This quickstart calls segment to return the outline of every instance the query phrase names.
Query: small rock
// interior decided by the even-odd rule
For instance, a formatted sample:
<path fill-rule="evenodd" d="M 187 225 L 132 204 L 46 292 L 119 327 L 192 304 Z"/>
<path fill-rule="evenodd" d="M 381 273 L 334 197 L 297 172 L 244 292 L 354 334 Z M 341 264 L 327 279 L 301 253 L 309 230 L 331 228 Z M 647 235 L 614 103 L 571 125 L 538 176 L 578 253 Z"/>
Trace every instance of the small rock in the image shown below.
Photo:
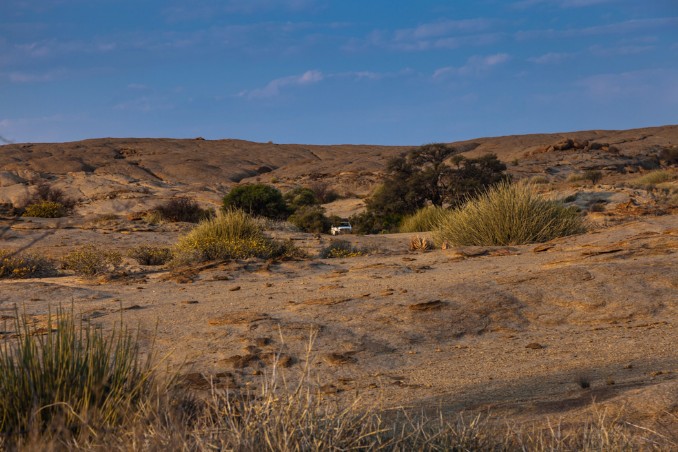
<path fill-rule="evenodd" d="M 529 344 L 525 346 L 525 348 L 538 350 L 536 349 L 541 349 L 545 348 L 544 346 L 538 343 L 534 342 Z"/>
<path fill-rule="evenodd" d="M 239 286 L 236 286 L 229 288 L 229 291 L 238 291 L 242 288 Z"/>
<path fill-rule="evenodd" d="M 180 302 L 183 304 L 196 304 L 200 303 L 196 300 L 184 300 Z"/>

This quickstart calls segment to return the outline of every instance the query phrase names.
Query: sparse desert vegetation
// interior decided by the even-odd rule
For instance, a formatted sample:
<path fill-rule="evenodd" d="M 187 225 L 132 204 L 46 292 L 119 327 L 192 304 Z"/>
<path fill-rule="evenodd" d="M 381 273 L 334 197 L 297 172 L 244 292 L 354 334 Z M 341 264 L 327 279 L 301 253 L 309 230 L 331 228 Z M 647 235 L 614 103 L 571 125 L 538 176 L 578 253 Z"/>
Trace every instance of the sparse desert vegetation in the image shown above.
<path fill-rule="evenodd" d="M 25 278 L 53 276 L 56 272 L 56 266 L 52 260 L 34 254 L 0 249 L 0 278 Z"/>
<path fill-rule="evenodd" d="M 678 127 L 635 131 L 573 133 L 571 139 L 548 135 L 496 138 L 414 147 L 332 147 L 260 144 L 228 140 L 90 140 L 83 143 L 8 145 L 0 155 L 0 308 L 4 324 L 0 332 L 0 386 L 5 387 L 0 442 L 8 450 L 563 450 L 672 450 L 677 448 L 675 327 L 676 209 L 675 167 L 667 150 L 678 137 Z M 75 199 L 60 221 L 23 216 L 24 198 L 44 202 Z M 355 234 L 336 240 L 325 233 L 327 222 L 351 219 Z M 224 199 L 239 193 L 247 209 L 224 208 Z M 143 380 L 135 397 L 101 396 L 117 387 L 128 393 Z M 58 319 L 49 314 L 60 305 L 72 305 L 72 312 Z M 584 177 L 587 170 L 604 173 L 603 185 Z M 39 398 L 28 398 L 26 387 L 43 386 Z M 62 174 L 62 155 L 76 170 Z M 31 198 L 41 184 L 49 184 L 42 198 Z M 169 201 L 174 216 L 156 210 Z M 32 158 L 42 159 L 33 171 Z"/>

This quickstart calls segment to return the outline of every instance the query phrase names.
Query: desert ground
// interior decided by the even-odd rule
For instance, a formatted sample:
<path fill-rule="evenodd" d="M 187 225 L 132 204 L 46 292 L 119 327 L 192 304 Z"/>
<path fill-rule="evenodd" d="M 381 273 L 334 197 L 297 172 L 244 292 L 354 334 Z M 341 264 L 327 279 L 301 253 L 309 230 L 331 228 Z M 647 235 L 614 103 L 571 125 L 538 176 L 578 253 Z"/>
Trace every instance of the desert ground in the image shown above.
<path fill-rule="evenodd" d="M 665 166 L 656 158 L 660 150 L 678 145 L 678 125 L 625 131 L 599 131 L 486 138 L 455 143 L 469 157 L 495 152 L 516 180 L 540 177 L 543 196 L 561 199 L 576 194 L 576 203 L 586 215 L 589 232 L 538 244 L 504 247 L 456 247 L 421 252 L 407 249 L 411 234 L 349 235 L 342 237 L 370 250 L 369 255 L 342 259 L 320 259 L 317 253 L 332 240 L 331 236 L 302 233 L 281 226 L 269 234 L 290 239 L 309 256 L 292 262 L 252 260 L 213 262 L 187 268 L 146 267 L 126 258 L 119 273 L 88 279 L 64 272 L 52 278 L 0 279 L 0 309 L 6 322 L 3 333 L 11 333 L 11 323 L 17 308 L 39 325 L 57 306 L 65 306 L 108 330 L 121 320 L 140 331 L 144 344 L 152 344 L 170 372 L 178 372 L 198 393 L 211 387 L 259 389 L 275 370 L 293 382 L 305 368 L 321 393 L 330 400 L 357 401 L 362 405 L 430 411 L 484 413 L 514 422 L 540 422 L 552 418 L 574 423 L 591 413 L 623 414 L 625 420 L 678 442 L 678 209 L 678 180 L 651 187 L 632 182 L 645 173 L 662 167 L 676 176 L 677 166 Z M 85 243 L 122 253 L 136 245 L 169 245 L 194 225 L 183 223 L 147 224 L 140 214 L 172 196 L 188 196 L 208 207 L 218 207 L 224 194 L 237 183 L 264 182 L 284 190 L 322 180 L 342 196 L 325 207 L 328 213 L 346 217 L 364 208 L 363 200 L 382 178 L 387 159 L 411 147 L 286 145 L 232 140 L 122 139 L 105 138 L 71 143 L 1 145 L 0 151 L 0 198 L 5 214 L 0 220 L 0 248 L 27 251 L 57 259 Z M 54 219 L 9 216 L 10 205 L 20 203 L 45 181 L 78 202 L 70 216 Z M 571 178 L 570 174 L 599 169 L 604 177 L 596 184 Z"/>

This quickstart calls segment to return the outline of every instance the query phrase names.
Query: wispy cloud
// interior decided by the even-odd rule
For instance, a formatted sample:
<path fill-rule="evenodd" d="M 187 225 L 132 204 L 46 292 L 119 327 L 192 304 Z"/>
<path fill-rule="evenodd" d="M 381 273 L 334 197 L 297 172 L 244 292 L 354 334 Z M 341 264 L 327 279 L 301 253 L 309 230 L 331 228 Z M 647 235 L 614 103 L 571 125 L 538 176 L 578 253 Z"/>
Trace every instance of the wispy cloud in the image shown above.
<path fill-rule="evenodd" d="M 453 49 L 468 46 L 488 45 L 495 42 L 501 38 L 501 34 L 492 31 L 497 21 L 492 19 L 476 18 L 477 19 L 454 20 L 443 20 L 421 24 L 415 27 L 397 29 L 392 31 L 382 30 L 374 30 L 363 39 L 354 38 L 344 46 L 345 50 L 353 51 L 373 47 L 378 47 L 401 51 L 422 51 L 440 49 Z"/>
<path fill-rule="evenodd" d="M 552 64 L 558 64 L 570 59 L 576 56 L 572 53 L 566 53 L 548 52 L 548 53 L 535 57 L 528 58 L 528 61 L 534 63 L 543 65 Z"/>
<path fill-rule="evenodd" d="M 68 72 L 62 69 L 61 69 L 40 73 L 16 72 L 10 72 L 7 76 L 10 82 L 15 83 L 40 83 L 49 82 L 59 78 L 63 78 L 66 74 Z"/>
<path fill-rule="evenodd" d="M 678 71 L 674 70 L 649 69 L 617 73 L 599 74 L 579 79 L 574 85 L 583 89 L 593 98 L 600 100 L 615 100 L 636 97 L 659 100 L 663 102 L 678 102 L 678 86 L 675 82 L 678 78 Z"/>
<path fill-rule="evenodd" d="M 306 10 L 318 6 L 321 2 L 317 0 L 249 0 L 245 1 L 241 0 L 195 0 L 188 6 L 183 2 L 173 2 L 163 10 L 163 15 L 169 22 L 180 22 L 194 20 L 202 20 L 211 19 L 218 15 L 237 14 L 252 14 L 280 10 L 297 11 Z"/>
<path fill-rule="evenodd" d="M 484 73 L 494 67 L 510 61 L 510 55 L 506 53 L 499 53 L 487 56 L 474 56 L 468 59 L 465 65 L 458 67 L 450 66 L 442 67 L 434 71 L 433 76 L 434 79 L 443 79 L 449 76 L 455 75 L 464 76 L 479 75 Z"/>
<path fill-rule="evenodd" d="M 567 8 L 588 7 L 606 3 L 611 3 L 619 0 L 521 0 L 513 4 L 513 7 L 520 9 L 524 9 L 539 5 L 551 5 L 562 8 Z"/>
<path fill-rule="evenodd" d="M 300 75 L 296 75 L 283 77 L 272 80 L 267 85 L 262 88 L 250 90 L 245 90 L 238 94 L 241 97 L 246 97 L 251 99 L 256 98 L 268 98 L 278 96 L 283 88 L 289 87 L 309 85 L 317 83 L 323 80 L 325 77 L 322 72 L 315 70 L 309 70 Z"/>
<path fill-rule="evenodd" d="M 590 52 L 594 55 L 599 56 L 620 56 L 635 55 L 649 52 L 655 49 L 655 46 L 647 45 L 623 45 L 615 47 L 606 47 L 598 45 L 594 45 L 589 48 Z"/>
<path fill-rule="evenodd" d="M 542 29 L 518 31 L 515 35 L 516 39 L 520 40 L 537 39 L 554 39 L 577 38 L 605 35 L 620 34 L 626 34 L 641 30 L 648 29 L 653 30 L 658 28 L 678 26 L 678 17 L 666 17 L 661 18 L 637 19 L 582 28 L 573 28 L 561 30 L 553 29 Z"/>

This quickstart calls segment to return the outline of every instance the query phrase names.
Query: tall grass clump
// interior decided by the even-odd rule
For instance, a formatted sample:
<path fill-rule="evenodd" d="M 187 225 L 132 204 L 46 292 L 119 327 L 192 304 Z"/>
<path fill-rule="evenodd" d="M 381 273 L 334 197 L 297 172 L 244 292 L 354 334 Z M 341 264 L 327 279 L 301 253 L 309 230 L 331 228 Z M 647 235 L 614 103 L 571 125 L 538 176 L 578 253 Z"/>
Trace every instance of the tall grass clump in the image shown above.
<path fill-rule="evenodd" d="M 537 194 L 532 185 L 513 184 L 503 182 L 481 194 L 478 198 L 471 200 L 445 217 L 435 234 L 438 244 L 491 246 L 514 245 L 544 242 L 555 238 L 584 232 L 585 228 L 581 217 L 572 207 L 566 207 L 559 202 L 544 199 Z"/>
<path fill-rule="evenodd" d="M 22 278 L 40 277 L 53 276 L 56 272 L 56 268 L 53 262 L 46 258 L 32 254 L 22 253 L 18 253 L 7 250 L 0 250 L 0 278 L 13 278 L 17 279 Z"/>
<path fill-rule="evenodd" d="M 18 447 L 29 436 L 37 436 L 44 440 L 68 441 L 82 434 L 86 435 L 120 425 L 139 407 L 150 400 L 155 391 L 158 380 L 151 364 L 152 352 L 142 359 L 138 338 L 121 325 L 119 330 L 107 336 L 99 329 L 76 321 L 72 315 L 59 308 L 55 316 L 49 315 L 45 335 L 31 327 L 25 317 L 16 313 L 16 334 L 0 345 L 0 434 L 5 446 Z"/>
<path fill-rule="evenodd" d="M 658 170 L 649 172 L 644 175 L 637 178 L 633 181 L 634 185 L 644 186 L 660 184 L 662 183 L 671 181 L 674 177 L 672 173 L 666 170 Z"/>
<path fill-rule="evenodd" d="M 266 236 L 256 220 L 241 210 L 229 210 L 219 213 L 213 218 L 201 221 L 195 228 L 179 238 L 175 248 L 175 263 L 184 263 L 194 261 L 201 261 L 223 259 L 238 259 L 254 257 L 261 258 L 277 257 L 281 254 L 289 252 L 289 246 L 277 242 Z"/>
<path fill-rule="evenodd" d="M 445 215 L 450 211 L 438 206 L 428 206 L 418 210 L 416 213 L 404 218 L 400 226 L 400 232 L 407 233 L 425 232 L 437 229 Z"/>

